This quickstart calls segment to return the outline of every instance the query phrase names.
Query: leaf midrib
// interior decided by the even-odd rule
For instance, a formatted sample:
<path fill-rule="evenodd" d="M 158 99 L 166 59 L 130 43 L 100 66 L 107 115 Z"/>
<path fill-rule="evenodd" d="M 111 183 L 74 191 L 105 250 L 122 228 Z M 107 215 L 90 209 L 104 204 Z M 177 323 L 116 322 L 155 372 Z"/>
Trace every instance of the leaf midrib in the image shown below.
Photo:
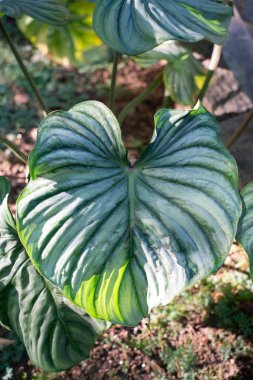
<path fill-rule="evenodd" d="M 132 166 L 128 168 L 128 191 L 129 213 L 129 263 L 128 263 L 131 276 L 133 281 L 133 285 L 135 289 L 136 299 L 140 310 L 143 315 L 145 314 L 144 310 L 143 310 L 141 302 L 139 298 L 138 291 L 136 287 L 132 271 L 131 262 L 132 259 L 134 255 L 134 235 L 133 231 L 136 223 L 136 215 L 135 211 L 136 211 L 135 207 L 136 201 L 136 167 Z"/>

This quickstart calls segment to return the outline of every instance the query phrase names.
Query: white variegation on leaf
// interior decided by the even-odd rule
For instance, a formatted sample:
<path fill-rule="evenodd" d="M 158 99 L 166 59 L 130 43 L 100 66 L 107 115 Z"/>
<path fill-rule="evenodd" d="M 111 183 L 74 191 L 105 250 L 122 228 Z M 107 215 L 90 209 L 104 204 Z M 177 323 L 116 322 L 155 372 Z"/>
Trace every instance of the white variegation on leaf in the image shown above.
<path fill-rule="evenodd" d="M 152 141 L 133 166 L 129 162 L 122 142 L 120 128 L 116 119 L 109 109 L 99 102 L 88 101 L 78 105 L 67 112 L 60 111 L 52 113 L 40 125 L 36 144 L 29 158 L 31 180 L 19 198 L 17 206 L 18 230 L 20 238 L 34 264 L 48 280 L 61 289 L 66 297 L 95 317 L 128 325 L 134 325 L 147 316 L 152 308 L 159 305 L 165 305 L 183 289 L 203 277 L 218 270 L 226 258 L 234 239 L 241 210 L 241 202 L 238 191 L 237 165 L 220 140 L 220 127 L 212 116 L 200 105 L 197 109 L 185 111 L 160 110 L 155 117 L 156 127 Z"/>
<path fill-rule="evenodd" d="M 236 238 L 238 242 L 242 245 L 248 255 L 250 263 L 250 272 L 252 280 L 253 278 L 253 182 L 251 182 L 241 191 L 243 209 L 241 217 L 238 225 L 238 229 Z"/>
<path fill-rule="evenodd" d="M 226 40 L 228 27 L 232 14 L 232 10 L 228 0 L 171 0 L 167 1 L 161 0 L 97 0 L 93 21 L 94 27 L 97 33 L 105 43 L 117 51 L 123 53 L 130 55 L 136 55 L 151 49 L 165 41 L 172 40 L 178 40 L 192 42 L 207 39 L 217 44 L 221 44 Z"/>
<path fill-rule="evenodd" d="M 88 358 L 91 349 L 95 340 L 103 329 L 110 327 L 107 323 L 91 318 L 81 309 L 68 302 L 57 288 L 53 286 L 40 275 L 32 263 L 18 238 L 14 220 L 7 204 L 9 185 L 5 177 L 0 177 L 0 323 L 5 327 L 13 330 L 23 343 L 33 364 L 46 371 L 60 371 L 71 367 L 84 359 Z"/>

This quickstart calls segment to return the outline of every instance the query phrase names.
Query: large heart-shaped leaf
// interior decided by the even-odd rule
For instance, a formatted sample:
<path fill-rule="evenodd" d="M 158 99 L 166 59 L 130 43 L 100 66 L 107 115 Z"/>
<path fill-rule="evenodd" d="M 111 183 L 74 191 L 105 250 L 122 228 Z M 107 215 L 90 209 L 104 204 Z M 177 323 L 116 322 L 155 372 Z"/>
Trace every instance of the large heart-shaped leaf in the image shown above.
<path fill-rule="evenodd" d="M 181 40 L 192 42 L 200 40 L 205 38 L 215 43 L 222 44 L 227 37 L 227 30 L 232 13 L 232 9 L 228 4 L 228 0 L 171 0 L 167 1 L 161 0 L 118 0 L 114 1 L 108 0 L 98 0 L 93 19 L 94 27 L 97 33 L 104 41 L 104 42 L 117 51 L 130 55 L 136 55 L 152 49 L 163 42 L 169 40 Z"/>
<path fill-rule="evenodd" d="M 110 326 L 103 322 L 92 319 L 79 308 L 69 304 L 62 296 L 58 289 L 46 281 L 36 270 L 20 242 L 15 227 L 15 223 L 7 205 L 7 199 L 9 188 L 6 178 L 0 177 L 0 199 L 1 203 L 0 210 L 0 321 L 4 326 L 13 330 L 24 344 L 33 364 L 47 371 L 59 371 L 71 367 L 89 356 L 90 349 L 101 330 Z"/>
<path fill-rule="evenodd" d="M 236 228 L 241 211 L 241 203 L 237 188 L 237 168 L 234 160 L 220 141 L 220 129 L 215 120 L 203 107 L 189 111 L 178 111 L 162 110 L 155 115 L 156 127 L 152 143 L 145 149 L 140 158 L 133 166 L 128 162 L 118 123 L 110 110 L 101 103 L 92 101 L 79 104 L 67 112 L 60 111 L 51 114 L 40 124 L 37 142 L 29 158 L 31 180 L 18 199 L 18 229 L 21 240 L 34 263 L 46 278 L 59 287 L 70 300 L 87 310 L 93 316 L 123 324 L 134 325 L 147 315 L 152 307 L 166 304 L 185 287 L 219 268 L 227 256 L 236 232 Z"/>
<path fill-rule="evenodd" d="M 250 263 L 250 270 L 252 280 L 253 278 L 253 182 L 251 182 L 241 192 L 243 208 L 242 215 L 239 222 L 237 234 L 236 239 L 244 248 L 249 257 Z"/>
<path fill-rule="evenodd" d="M 18 25 L 21 30 L 27 38 L 43 52 L 43 54 L 47 54 L 53 61 L 67 66 L 72 65 L 77 67 L 86 63 L 101 63 L 110 58 L 109 49 L 103 45 L 101 41 L 92 28 L 92 17 L 94 8 L 94 4 L 85 0 L 79 0 L 74 2 L 71 0 L 66 0 L 66 6 L 70 15 L 69 22 L 61 28 L 45 24 L 26 16 L 19 20 Z"/>
<path fill-rule="evenodd" d="M 68 21 L 69 14 L 62 1 L 60 0 L 0 0 L 0 11 L 5 14 L 11 17 L 19 17 L 25 14 L 33 18 L 42 22 L 50 24 L 59 26 L 63 24 Z"/>

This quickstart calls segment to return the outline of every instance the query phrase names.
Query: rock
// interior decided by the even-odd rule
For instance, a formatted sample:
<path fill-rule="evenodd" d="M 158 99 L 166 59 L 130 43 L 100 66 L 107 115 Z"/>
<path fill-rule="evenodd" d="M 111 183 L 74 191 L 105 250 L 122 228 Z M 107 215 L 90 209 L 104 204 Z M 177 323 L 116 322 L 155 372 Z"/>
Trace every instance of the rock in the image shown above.
<path fill-rule="evenodd" d="M 203 103 L 206 108 L 218 118 L 224 120 L 228 115 L 235 114 L 235 115 L 239 114 L 244 113 L 249 110 L 253 107 L 253 103 L 250 99 L 241 89 L 239 84 L 232 71 L 224 68 L 218 68 L 204 100 Z"/>

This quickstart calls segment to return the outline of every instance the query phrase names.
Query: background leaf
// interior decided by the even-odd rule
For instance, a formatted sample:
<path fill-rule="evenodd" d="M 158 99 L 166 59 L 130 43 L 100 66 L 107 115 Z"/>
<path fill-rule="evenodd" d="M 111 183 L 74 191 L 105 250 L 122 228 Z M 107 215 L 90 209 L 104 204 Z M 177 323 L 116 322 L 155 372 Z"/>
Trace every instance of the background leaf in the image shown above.
<path fill-rule="evenodd" d="M 152 307 L 166 304 L 184 288 L 210 273 L 217 271 L 224 261 L 231 247 L 241 210 L 240 198 L 237 190 L 238 186 L 237 169 L 235 161 L 220 141 L 220 129 L 215 120 L 203 107 L 189 111 L 160 110 L 155 117 L 156 127 L 152 143 L 147 147 L 133 167 L 128 162 L 118 123 L 110 110 L 99 102 L 84 102 L 65 112 L 59 111 L 48 116 L 40 125 L 37 142 L 29 160 L 31 181 L 20 196 L 18 202 L 18 229 L 21 240 L 34 263 L 44 276 L 61 289 L 68 298 L 88 311 L 92 316 L 123 324 L 134 325 L 147 315 Z"/>
<path fill-rule="evenodd" d="M 67 22 L 69 15 L 67 10 L 64 6 L 62 1 L 58 0 L 0 0 L 0 11 L 7 15 L 11 17 L 19 17 L 25 14 L 31 17 L 44 23 L 60 26 Z"/>
<path fill-rule="evenodd" d="M 207 0 L 203 1 L 195 0 L 172 0 L 168 1 L 158 0 L 137 1 L 131 0 L 128 1 L 122 0 L 113 1 L 109 0 L 98 0 L 94 15 L 94 27 L 97 33 L 105 43 L 116 51 L 130 55 L 136 55 L 152 49 L 163 42 L 169 40 L 181 40 L 191 42 L 197 41 L 205 38 L 215 43 L 222 44 L 227 37 L 227 30 L 232 13 L 232 9 L 228 4 L 227 0 L 222 1 L 218 0 Z"/>
<path fill-rule="evenodd" d="M 47 54 L 52 60 L 63 65 L 81 66 L 85 63 L 101 63 L 110 59 L 110 54 L 108 48 L 103 45 L 100 39 L 93 30 L 92 23 L 92 18 L 94 6 L 91 2 L 82 0 L 75 1 L 67 0 L 66 6 L 70 14 L 69 22 L 61 28 L 56 27 L 44 24 L 29 17 L 23 17 L 18 23 L 19 27 L 26 37 L 35 45 L 36 45 L 43 54 Z"/>
<path fill-rule="evenodd" d="M 236 238 L 238 242 L 242 245 L 248 255 L 250 263 L 250 270 L 252 280 L 253 278 L 253 182 L 251 182 L 241 192 L 243 208 L 242 215 L 239 222 L 237 234 Z"/>
<path fill-rule="evenodd" d="M 190 53 L 187 53 L 175 59 L 170 61 L 170 63 L 165 67 L 164 72 L 164 83 L 167 90 L 171 98 L 177 103 L 184 105 L 193 105 L 199 92 L 202 87 L 205 80 L 205 71 L 201 63 Z"/>
<path fill-rule="evenodd" d="M 81 310 L 65 301 L 60 292 L 46 281 L 36 270 L 18 239 L 14 221 L 7 205 L 7 198 L 8 184 L 5 178 L 0 177 L 0 193 L 3 200 L 0 207 L 0 321 L 6 327 L 14 331 L 23 343 L 33 364 L 47 371 L 60 371 L 70 367 L 89 357 L 89 353 L 95 340 L 101 331 L 110 325 L 103 322 L 94 320 Z"/>
<path fill-rule="evenodd" d="M 142 66 L 145 67 L 152 65 L 162 60 L 166 60 L 168 63 L 164 69 L 164 84 L 169 94 L 173 101 L 179 104 L 192 106 L 195 102 L 200 89 L 201 89 L 205 80 L 205 70 L 203 66 L 194 56 L 190 48 L 185 47 L 174 41 L 167 41 L 150 51 L 134 57 L 134 60 Z"/>
<path fill-rule="evenodd" d="M 190 51 L 189 49 L 183 46 L 179 43 L 176 41 L 166 41 L 158 46 L 151 50 L 136 56 L 131 57 L 137 62 L 137 63 L 143 67 L 148 67 L 157 63 L 162 60 L 164 60 L 168 61 L 172 60 L 172 61 L 179 57 L 184 55 Z"/>

